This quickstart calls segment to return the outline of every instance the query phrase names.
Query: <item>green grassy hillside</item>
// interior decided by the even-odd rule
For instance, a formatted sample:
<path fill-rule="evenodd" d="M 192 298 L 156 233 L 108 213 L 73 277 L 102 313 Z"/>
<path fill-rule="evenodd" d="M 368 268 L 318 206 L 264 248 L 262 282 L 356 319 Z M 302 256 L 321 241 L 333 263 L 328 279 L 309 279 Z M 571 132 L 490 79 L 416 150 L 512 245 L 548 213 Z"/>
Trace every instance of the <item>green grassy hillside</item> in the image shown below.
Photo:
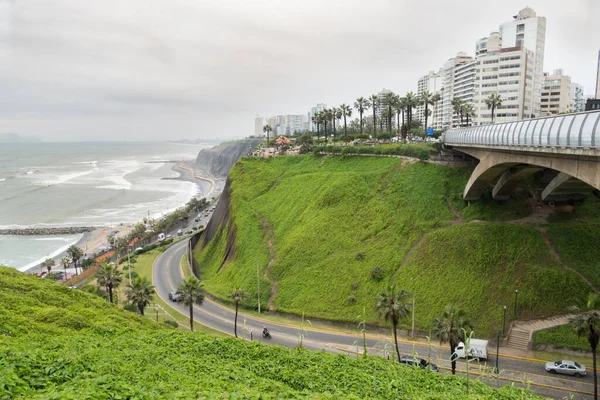
<path fill-rule="evenodd" d="M 356 359 L 321 352 L 299 351 L 247 342 L 231 338 L 225 339 L 199 333 L 189 333 L 169 328 L 120 309 L 95 296 L 32 277 L 7 268 L 0 268 L 0 399 L 271 399 L 296 398 L 319 399 L 389 399 L 404 398 L 435 399 L 456 398 L 533 399 L 538 397 L 529 392 L 508 386 L 495 390 L 479 382 L 471 381 L 468 397 L 465 379 L 406 367 L 377 357 Z"/>
<path fill-rule="evenodd" d="M 492 335 L 500 328 L 503 304 L 512 310 L 515 289 L 519 290 L 519 316 L 536 317 L 560 313 L 586 295 L 590 288 L 579 276 L 560 265 L 550 252 L 540 228 L 545 228 L 559 250 L 568 256 L 568 229 L 575 229 L 574 221 L 563 222 L 562 231 L 554 234 L 555 225 L 534 227 L 502 222 L 527 217 L 533 210 L 527 199 L 500 204 L 484 200 L 466 205 L 460 197 L 471 170 L 421 162 L 411 163 L 395 158 L 369 157 L 319 157 L 307 156 L 266 159 L 243 159 L 231 170 L 231 219 L 222 225 L 222 232 L 202 248 L 198 246 L 195 251 L 202 279 L 210 292 L 224 300 L 234 287 L 241 287 L 251 294 L 245 306 L 256 307 L 257 262 L 260 270 L 262 308 L 271 298 L 275 310 L 334 320 L 353 321 L 366 312 L 369 323 L 379 322 L 374 310 L 375 296 L 387 283 L 398 283 L 400 287 L 415 292 L 417 328 L 428 332 L 432 318 L 441 312 L 447 303 L 455 302 L 466 308 L 474 321 L 478 335 Z M 597 254 L 578 247 L 577 254 L 586 253 L 584 260 L 598 260 Z M 600 206 L 592 196 L 585 207 L 592 210 Z M 586 263 L 577 269 L 589 273 L 590 266 Z M 599 217 L 588 210 L 585 216 L 594 220 Z M 372 277 L 377 266 L 382 272 L 379 278 Z"/>

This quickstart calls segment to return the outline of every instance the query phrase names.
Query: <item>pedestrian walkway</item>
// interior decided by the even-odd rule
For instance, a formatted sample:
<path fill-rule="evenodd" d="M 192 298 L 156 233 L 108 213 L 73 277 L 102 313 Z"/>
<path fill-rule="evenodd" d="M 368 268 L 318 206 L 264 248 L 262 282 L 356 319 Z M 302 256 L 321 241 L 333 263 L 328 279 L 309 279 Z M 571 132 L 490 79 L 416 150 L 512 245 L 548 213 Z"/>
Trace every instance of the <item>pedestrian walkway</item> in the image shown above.
<path fill-rule="evenodd" d="M 568 324 L 569 318 L 573 315 L 563 315 L 545 319 L 524 321 L 514 321 L 508 334 L 507 347 L 522 350 L 531 350 L 533 333 L 536 331 L 550 328 L 562 325 Z"/>

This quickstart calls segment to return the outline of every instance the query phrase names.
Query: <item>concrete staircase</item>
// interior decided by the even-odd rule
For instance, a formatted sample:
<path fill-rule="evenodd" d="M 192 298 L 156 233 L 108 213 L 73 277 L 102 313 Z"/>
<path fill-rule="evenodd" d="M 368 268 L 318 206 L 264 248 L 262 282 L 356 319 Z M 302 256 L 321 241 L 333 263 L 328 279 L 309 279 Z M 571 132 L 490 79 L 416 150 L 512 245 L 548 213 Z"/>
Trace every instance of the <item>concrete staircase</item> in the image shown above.
<path fill-rule="evenodd" d="M 533 332 L 567 324 L 571 315 L 563 315 L 545 319 L 525 321 L 514 321 L 511 326 L 506 343 L 507 347 L 523 350 L 531 350 Z"/>

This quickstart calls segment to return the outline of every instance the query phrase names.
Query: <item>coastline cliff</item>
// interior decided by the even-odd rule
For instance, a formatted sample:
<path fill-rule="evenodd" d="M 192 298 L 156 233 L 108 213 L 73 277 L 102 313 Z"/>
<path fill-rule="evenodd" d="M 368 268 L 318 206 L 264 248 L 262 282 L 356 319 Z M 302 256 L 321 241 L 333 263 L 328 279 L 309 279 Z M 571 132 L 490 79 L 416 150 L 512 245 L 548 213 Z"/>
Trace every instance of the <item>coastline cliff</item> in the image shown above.
<path fill-rule="evenodd" d="M 245 139 L 237 141 L 227 142 L 213 148 L 201 150 L 198 155 L 195 164 L 196 169 L 210 176 L 218 178 L 226 178 L 232 166 L 242 157 L 252 151 L 261 141 L 261 139 Z"/>

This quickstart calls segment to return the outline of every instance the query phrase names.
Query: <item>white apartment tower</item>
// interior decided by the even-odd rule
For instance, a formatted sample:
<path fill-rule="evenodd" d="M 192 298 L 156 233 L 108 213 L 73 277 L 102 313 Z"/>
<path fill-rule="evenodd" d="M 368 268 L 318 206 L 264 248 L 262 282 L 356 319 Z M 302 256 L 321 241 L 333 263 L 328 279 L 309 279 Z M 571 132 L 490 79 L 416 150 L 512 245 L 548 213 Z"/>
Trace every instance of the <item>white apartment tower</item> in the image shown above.
<path fill-rule="evenodd" d="M 561 113 L 573 112 L 573 98 L 571 82 L 571 77 L 564 74 L 562 69 L 557 69 L 551 74 L 544 74 L 545 79 L 541 99 L 541 115 L 546 116 L 555 115 Z"/>
<path fill-rule="evenodd" d="M 264 125 L 264 118 L 256 115 L 254 125 L 255 125 L 254 130 L 254 136 L 258 136 L 259 137 L 264 135 L 263 129 Z"/>
<path fill-rule="evenodd" d="M 442 129 L 441 106 L 441 101 L 443 94 L 442 90 L 443 86 L 443 69 L 435 73 L 432 71 L 419 79 L 417 89 L 417 95 L 421 95 L 423 92 L 427 91 L 433 95 L 437 94 L 440 96 L 440 100 L 433 105 L 428 106 L 429 113 L 428 124 L 430 128 L 431 126 L 434 130 L 438 130 Z M 415 119 L 421 122 L 424 127 L 425 121 L 425 116 L 424 114 L 425 108 L 422 104 L 416 107 L 415 115 Z"/>
<path fill-rule="evenodd" d="M 585 111 L 585 106 L 586 100 L 584 96 L 584 90 L 583 85 L 573 82 L 571 84 L 571 89 L 573 108 L 573 112 L 580 112 Z"/>
<path fill-rule="evenodd" d="M 308 118 L 308 122 L 309 130 L 313 132 L 316 132 L 317 128 L 316 124 L 312 122 L 312 117 L 318 112 L 320 112 L 326 109 L 326 104 L 320 103 L 318 103 L 314 108 L 313 106 L 307 116 Z"/>
<path fill-rule="evenodd" d="M 452 58 L 445 62 L 442 71 L 442 85 L 443 87 L 440 104 L 439 114 L 441 118 L 441 122 L 442 128 L 451 128 L 453 118 L 452 101 L 454 94 L 454 77 L 456 68 L 464 64 L 472 62 L 473 58 L 462 52 L 458 52 L 456 57 Z"/>
<path fill-rule="evenodd" d="M 505 49 L 524 47 L 529 51 L 533 52 L 533 62 L 530 63 L 532 68 L 528 66 L 526 72 L 526 78 L 531 77 L 531 86 L 525 86 L 525 95 L 528 99 L 524 106 L 523 114 L 524 118 L 534 118 L 540 116 L 540 108 L 542 87 L 544 83 L 543 65 L 545 49 L 546 17 L 538 17 L 533 9 L 526 7 L 520 11 L 513 21 L 506 22 L 500 26 L 500 32 L 502 48 Z"/>

